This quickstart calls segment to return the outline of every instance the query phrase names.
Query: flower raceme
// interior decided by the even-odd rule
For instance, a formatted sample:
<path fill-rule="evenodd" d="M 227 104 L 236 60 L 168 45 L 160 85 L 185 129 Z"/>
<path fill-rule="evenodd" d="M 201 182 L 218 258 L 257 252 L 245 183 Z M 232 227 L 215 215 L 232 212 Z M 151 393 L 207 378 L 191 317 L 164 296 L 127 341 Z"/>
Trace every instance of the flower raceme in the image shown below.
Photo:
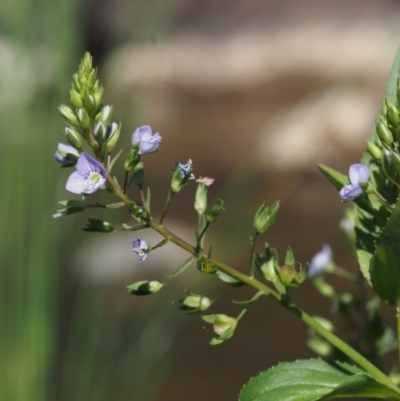
<path fill-rule="evenodd" d="M 79 157 L 76 165 L 77 171 L 71 174 L 67 182 L 66 187 L 67 190 L 73 193 L 80 194 L 89 194 L 93 193 L 104 186 L 107 178 L 107 172 L 101 163 L 86 153 L 84 151 Z"/>
<path fill-rule="evenodd" d="M 349 173 L 349 177 L 351 184 L 345 185 L 340 191 L 340 195 L 343 201 L 347 201 L 352 200 L 356 198 L 361 195 L 365 191 L 359 183 L 367 183 L 370 178 L 370 172 L 368 167 L 364 164 L 358 163 L 360 164 L 354 164 L 350 166 Z"/>
<path fill-rule="evenodd" d="M 134 146 L 140 142 L 139 149 L 139 154 L 143 154 L 155 152 L 158 148 L 161 142 L 162 138 L 157 131 L 154 135 L 150 126 L 145 124 L 144 126 L 138 127 L 133 133 L 131 139 L 132 146 Z"/>

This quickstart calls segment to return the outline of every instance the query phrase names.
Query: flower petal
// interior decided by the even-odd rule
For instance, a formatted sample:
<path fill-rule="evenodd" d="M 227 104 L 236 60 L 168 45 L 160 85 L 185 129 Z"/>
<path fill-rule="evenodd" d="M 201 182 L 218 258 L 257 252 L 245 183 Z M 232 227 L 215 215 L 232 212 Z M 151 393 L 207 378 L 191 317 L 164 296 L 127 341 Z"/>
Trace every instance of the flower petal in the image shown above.
<path fill-rule="evenodd" d="M 79 172 L 75 172 L 70 175 L 66 185 L 66 189 L 70 192 L 78 194 L 82 194 L 84 190 L 86 183 L 86 177 L 82 176 Z"/>
<path fill-rule="evenodd" d="M 363 193 L 363 189 L 357 184 L 348 184 L 350 185 L 345 185 L 339 192 L 342 199 L 342 200 L 347 201 L 355 199 Z"/>
<path fill-rule="evenodd" d="M 364 164 L 358 163 L 360 164 L 354 164 L 350 166 L 349 173 L 350 182 L 353 184 L 358 184 L 361 182 L 365 183 L 369 181 L 370 176 L 370 172 L 368 167 Z"/>
<path fill-rule="evenodd" d="M 308 278 L 312 278 L 321 273 L 328 267 L 331 261 L 332 257 L 332 251 L 328 244 L 324 244 L 321 251 L 314 255 L 314 256 L 311 260 L 309 269 Z"/>

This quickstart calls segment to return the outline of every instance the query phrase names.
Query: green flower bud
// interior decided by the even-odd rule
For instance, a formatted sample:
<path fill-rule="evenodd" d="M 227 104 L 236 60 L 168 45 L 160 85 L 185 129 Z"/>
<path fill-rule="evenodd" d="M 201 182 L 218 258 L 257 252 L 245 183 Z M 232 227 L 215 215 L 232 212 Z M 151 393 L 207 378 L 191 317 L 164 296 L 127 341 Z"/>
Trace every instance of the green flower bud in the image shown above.
<path fill-rule="evenodd" d="M 367 141 L 367 148 L 369 152 L 376 160 L 380 160 L 382 156 L 382 152 L 380 148 L 371 142 L 369 141 Z"/>
<path fill-rule="evenodd" d="M 155 293 L 159 291 L 163 286 L 163 284 L 157 281 L 139 281 L 135 283 L 128 286 L 127 285 L 128 290 L 131 294 L 138 295 L 147 295 Z"/>
<path fill-rule="evenodd" d="M 118 140 L 119 139 L 121 126 L 117 124 L 114 121 L 108 128 L 108 135 L 107 133 L 108 139 L 106 143 L 106 146 L 108 150 L 109 151 L 113 150 Z"/>
<path fill-rule="evenodd" d="M 179 300 L 180 309 L 190 314 L 194 313 L 198 313 L 202 312 L 206 310 L 211 306 L 212 302 L 209 298 L 204 296 L 192 293 L 185 290 L 189 295 L 184 298 Z"/>
<path fill-rule="evenodd" d="M 399 112 L 398 108 L 394 105 L 390 98 L 386 97 L 385 99 L 386 111 L 386 116 L 389 122 L 395 127 L 399 126 L 400 121 Z"/>
<path fill-rule="evenodd" d="M 72 79 L 72 86 L 75 91 L 80 92 L 81 88 L 81 83 L 80 85 L 78 74 L 76 73 L 74 73 Z"/>
<path fill-rule="evenodd" d="M 102 104 L 104 99 L 104 89 L 101 85 L 94 93 L 94 101 L 96 111 Z"/>
<path fill-rule="evenodd" d="M 324 296 L 330 299 L 334 299 L 336 296 L 335 290 L 333 286 L 332 286 L 328 283 L 320 276 L 313 279 L 313 284 L 319 293 Z"/>
<path fill-rule="evenodd" d="M 378 136 L 384 146 L 385 144 L 386 148 L 391 146 L 393 142 L 393 136 L 391 132 L 387 126 L 381 121 L 377 121 L 376 124 L 376 128 Z"/>
<path fill-rule="evenodd" d="M 66 120 L 70 123 L 74 125 L 79 125 L 79 122 L 77 117 L 73 110 L 68 106 L 66 105 L 60 105 L 58 109 L 59 109 L 59 111 Z"/>
<path fill-rule="evenodd" d="M 86 202 L 85 201 L 77 200 L 68 200 L 64 201 L 59 201 L 59 204 L 63 205 L 64 207 L 58 210 L 57 211 L 53 216 L 53 218 L 56 218 L 80 212 L 85 210 L 88 206 Z"/>
<path fill-rule="evenodd" d="M 88 129 L 90 125 L 90 118 L 88 114 L 85 109 L 81 108 L 77 110 L 77 116 L 79 121 L 79 125 L 84 129 Z"/>
<path fill-rule="evenodd" d="M 84 105 L 83 104 L 82 98 L 81 98 L 79 93 L 73 89 L 71 89 L 70 92 L 70 100 L 72 105 L 76 108 L 80 108 Z"/>
<path fill-rule="evenodd" d="M 276 219 L 279 210 L 280 202 L 276 201 L 271 207 L 266 207 L 264 202 L 258 210 L 255 215 L 253 224 L 255 229 L 258 234 L 261 234 L 267 231 L 274 223 Z"/>
<path fill-rule="evenodd" d="M 139 218 L 141 217 L 143 212 L 144 212 L 144 208 L 143 207 L 138 205 L 134 202 L 132 201 L 130 205 L 130 211 L 131 215 L 137 218 Z"/>
<path fill-rule="evenodd" d="M 213 329 L 217 336 L 211 341 L 210 345 L 216 345 L 221 343 L 226 340 L 230 339 L 233 335 L 238 323 L 236 319 L 223 314 L 216 314 L 212 315 L 203 316 L 202 319 L 208 323 L 213 324 Z"/>
<path fill-rule="evenodd" d="M 95 119 L 96 122 L 102 121 L 106 126 L 110 125 L 112 117 L 113 107 L 108 105 L 105 105 L 96 116 Z"/>
<path fill-rule="evenodd" d="M 95 126 L 93 132 L 96 139 L 99 144 L 101 144 L 105 142 L 107 138 L 107 129 L 105 125 L 102 121 L 99 121 Z"/>
<path fill-rule="evenodd" d="M 85 76 L 89 74 L 92 69 L 92 57 L 89 52 L 85 52 L 85 53 L 82 59 L 81 60 L 79 67 L 79 73 L 83 74 Z"/>
<path fill-rule="evenodd" d="M 94 217 L 90 217 L 88 218 L 89 222 L 83 229 L 84 231 L 95 232 L 109 233 L 113 231 L 114 231 L 114 227 L 109 223 L 100 219 L 92 218 Z"/>
<path fill-rule="evenodd" d="M 97 80 L 97 73 L 95 69 L 91 69 L 91 70 L 88 76 L 87 77 L 87 81 L 86 85 L 88 90 L 92 91 Z"/>
<path fill-rule="evenodd" d="M 78 130 L 74 128 L 70 127 L 66 127 L 64 130 L 65 135 L 67 140 L 72 146 L 81 151 L 82 149 L 82 137 Z"/>
<path fill-rule="evenodd" d="M 199 184 L 196 191 L 194 207 L 196 211 L 200 214 L 204 213 L 207 207 L 207 192 L 208 188 L 203 184 Z"/>
<path fill-rule="evenodd" d="M 224 203 L 222 200 L 218 199 L 216 203 L 214 204 L 212 208 L 206 215 L 206 219 L 207 223 L 214 223 L 217 219 L 219 215 L 224 209 Z"/>
<path fill-rule="evenodd" d="M 172 172 L 171 183 L 171 190 L 173 194 L 179 193 L 188 180 L 194 180 L 195 178 L 192 172 L 192 162 L 190 158 L 186 164 L 180 163 L 178 162 Z"/>
<path fill-rule="evenodd" d="M 94 112 L 96 106 L 95 105 L 95 99 L 93 95 L 89 94 L 88 93 L 85 97 L 84 103 L 85 109 L 89 116 Z"/>
<path fill-rule="evenodd" d="M 126 158 L 124 165 L 124 169 L 128 172 L 132 170 L 137 166 L 140 161 L 139 146 L 135 145 L 131 149 Z"/>

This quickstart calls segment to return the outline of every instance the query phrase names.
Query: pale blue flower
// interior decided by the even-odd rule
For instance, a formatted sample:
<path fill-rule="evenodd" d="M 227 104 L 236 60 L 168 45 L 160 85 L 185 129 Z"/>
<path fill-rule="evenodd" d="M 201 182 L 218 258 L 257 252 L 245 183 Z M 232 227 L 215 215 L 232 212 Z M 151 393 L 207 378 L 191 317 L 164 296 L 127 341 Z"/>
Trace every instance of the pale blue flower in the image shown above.
<path fill-rule="evenodd" d="M 308 275 L 308 278 L 313 278 L 318 275 L 324 272 L 328 267 L 331 263 L 332 259 L 332 251 L 329 245 L 324 244 L 321 251 L 314 255 L 310 263 Z"/>
<path fill-rule="evenodd" d="M 137 254 L 140 257 L 139 260 L 141 263 L 144 262 L 147 257 L 149 247 L 148 246 L 147 242 L 142 239 L 139 237 L 135 237 L 132 243 L 133 249 L 133 253 Z"/>
<path fill-rule="evenodd" d="M 67 181 L 66 188 L 70 192 L 78 194 L 90 194 L 103 187 L 105 184 L 107 176 L 107 172 L 101 163 L 86 153 L 83 152 L 79 157 L 76 167 L 77 167 L 77 171 L 72 174 Z"/>
<path fill-rule="evenodd" d="M 339 192 L 342 199 L 345 201 L 353 200 L 362 194 L 364 190 L 360 184 L 361 183 L 367 183 L 370 178 L 370 172 L 368 167 L 364 164 L 354 164 L 350 166 L 349 173 L 349 177 L 351 184 L 345 185 Z"/>
<path fill-rule="evenodd" d="M 177 167 L 178 167 L 182 174 L 182 178 L 184 178 L 188 173 L 190 169 L 191 171 L 192 166 L 192 162 L 190 158 L 188 162 L 189 163 L 184 164 L 179 162 L 177 163 Z M 194 180 L 195 178 L 194 174 L 192 172 L 187 180 Z"/>
<path fill-rule="evenodd" d="M 56 153 L 54 155 L 55 158 L 58 163 L 65 167 L 69 166 L 73 166 L 77 161 L 79 157 L 79 152 L 72 146 L 61 143 L 59 143 L 58 146 Z"/>
<path fill-rule="evenodd" d="M 139 154 L 143 154 L 155 152 L 158 148 L 160 144 L 162 139 L 158 132 L 152 134 L 152 130 L 149 125 L 145 125 L 137 128 L 133 133 L 131 139 L 132 146 L 133 146 L 140 142 L 139 149 Z"/>

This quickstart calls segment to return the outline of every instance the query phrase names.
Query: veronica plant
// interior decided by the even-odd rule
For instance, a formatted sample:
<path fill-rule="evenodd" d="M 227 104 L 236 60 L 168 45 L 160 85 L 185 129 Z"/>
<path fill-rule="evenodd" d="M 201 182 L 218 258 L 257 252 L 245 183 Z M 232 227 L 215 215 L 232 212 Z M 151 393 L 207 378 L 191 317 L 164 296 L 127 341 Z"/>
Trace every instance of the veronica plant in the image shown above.
<path fill-rule="evenodd" d="M 104 103 L 103 88 L 100 84 L 90 55 L 86 52 L 74 76 L 70 96 L 70 105 L 61 105 L 59 109 L 66 122 L 64 133 L 68 145 L 59 145 L 55 158 L 64 167 L 77 166 L 66 182 L 66 189 L 83 198 L 59 202 L 63 206 L 53 217 L 59 217 L 96 208 L 114 209 L 125 206 L 133 219 L 118 225 L 90 216 L 85 231 L 109 233 L 116 231 L 134 232 L 150 229 L 161 235 L 164 239 L 156 245 L 149 244 L 144 237 L 134 236 L 132 245 L 139 262 L 145 263 L 154 251 L 170 242 L 188 252 L 188 259 L 171 274 L 163 279 L 137 282 L 126 286 L 132 295 L 147 295 L 157 293 L 177 276 L 192 267 L 207 275 L 215 275 L 230 287 L 249 286 L 255 291 L 250 300 L 234 301 L 242 311 L 236 316 L 228 316 L 218 309 L 217 299 L 211 299 L 205 294 L 196 294 L 186 290 L 188 295 L 177 302 L 183 312 L 192 314 L 205 312 L 210 307 L 216 308 L 218 313 L 202 316 L 203 320 L 211 325 L 215 335 L 210 344 L 217 345 L 231 339 L 249 307 L 263 297 L 268 298 L 305 323 L 313 331 L 307 345 L 321 358 L 282 363 L 260 374 L 244 386 L 239 397 L 240 401 L 326 400 L 341 397 L 365 397 L 400 400 L 400 391 L 396 377 L 397 365 L 388 375 L 381 370 L 381 357 L 398 346 L 400 335 L 400 202 L 398 198 L 400 187 L 400 84 L 397 79 L 399 73 L 400 55 L 396 59 L 382 107 L 376 122 L 376 126 L 361 160 L 350 167 L 349 177 L 324 165 L 318 166 L 337 189 L 342 200 L 352 202 L 342 226 L 360 266 L 360 274 L 356 275 L 336 265 L 330 248 L 327 244 L 311 261 L 311 265 L 298 262 L 289 246 L 282 261 L 275 249 L 265 242 L 263 254 L 255 251 L 257 242 L 273 226 L 279 211 L 279 200 L 268 207 L 264 202 L 255 213 L 253 223 L 254 233 L 250 240 L 251 255 L 247 273 L 239 271 L 214 258 L 210 248 L 205 250 L 204 241 L 208 231 L 225 207 L 221 199 L 208 208 L 207 195 L 213 179 L 206 177 L 195 178 L 192 160 L 171 166 L 170 188 L 159 220 L 155 219 L 150 208 L 150 187 L 145 190 L 143 157 L 159 150 L 162 137 L 147 125 L 137 128 L 132 135 L 123 165 L 125 172 L 119 181 L 113 174 L 114 166 L 123 151 L 113 154 L 120 137 L 121 125 L 112 120 L 113 107 Z M 317 291 L 332 302 L 334 309 L 357 335 L 351 346 L 336 335 L 333 323 L 323 317 L 311 316 L 293 303 L 293 292 L 308 279 L 312 281 Z M 189 184 L 198 186 L 193 205 L 199 217 L 193 238 L 183 239 L 167 228 L 165 223 L 171 201 Z M 379 305 L 382 301 L 394 306 L 397 311 L 398 335 L 380 315 Z M 360 291 L 355 293 L 339 292 L 326 279 L 332 273 L 358 286 Z M 93 203 L 90 199 L 93 193 L 103 190 L 106 201 Z M 373 289 L 375 295 L 367 300 L 363 287 L 366 283 Z M 140 203 L 132 200 L 132 183 L 137 187 Z"/>

